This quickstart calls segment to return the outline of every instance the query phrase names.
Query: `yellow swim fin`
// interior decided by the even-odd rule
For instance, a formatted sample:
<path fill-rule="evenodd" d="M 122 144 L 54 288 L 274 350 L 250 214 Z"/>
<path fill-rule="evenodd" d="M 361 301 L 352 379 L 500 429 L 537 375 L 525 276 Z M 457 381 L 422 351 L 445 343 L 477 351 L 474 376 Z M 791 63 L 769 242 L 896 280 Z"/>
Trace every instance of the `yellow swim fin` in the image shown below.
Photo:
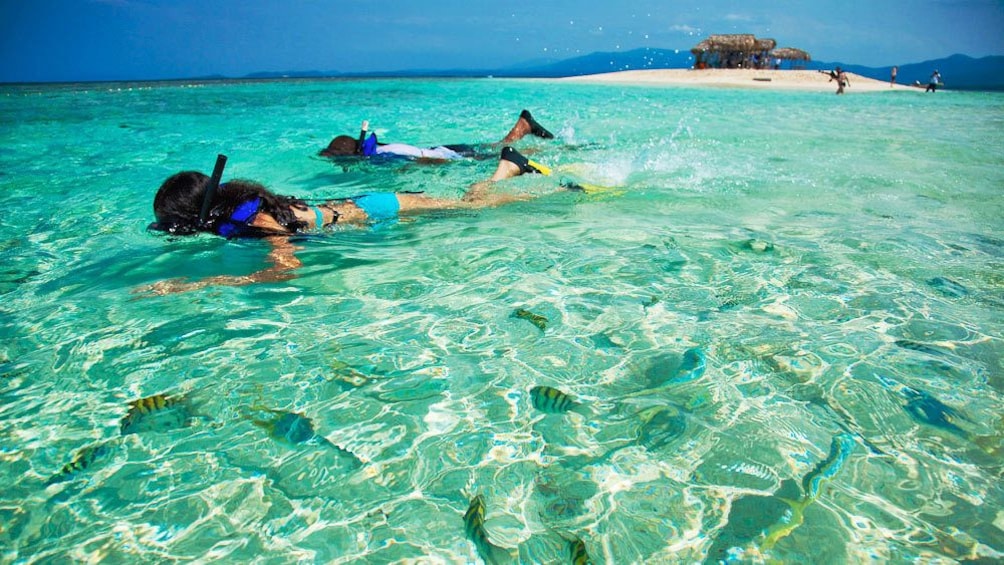
<path fill-rule="evenodd" d="M 551 175 L 552 171 L 550 167 L 528 159 L 510 146 L 507 146 L 502 149 L 500 157 L 501 160 L 509 161 L 519 167 L 521 174 L 532 173 L 547 175 Z"/>
<path fill-rule="evenodd" d="M 532 160 L 532 159 L 526 160 L 526 164 L 538 171 L 536 172 L 546 177 L 550 177 L 551 173 L 551 168 Z"/>
<path fill-rule="evenodd" d="M 527 164 L 534 169 L 540 174 L 542 174 L 549 177 L 552 173 L 552 169 L 544 165 L 533 160 L 528 159 Z"/>
<path fill-rule="evenodd" d="M 581 192 L 590 195 L 598 195 L 600 194 L 613 196 L 623 194 L 624 190 L 613 187 L 575 181 L 567 179 L 561 179 L 560 186 L 564 189 L 575 192 Z"/>

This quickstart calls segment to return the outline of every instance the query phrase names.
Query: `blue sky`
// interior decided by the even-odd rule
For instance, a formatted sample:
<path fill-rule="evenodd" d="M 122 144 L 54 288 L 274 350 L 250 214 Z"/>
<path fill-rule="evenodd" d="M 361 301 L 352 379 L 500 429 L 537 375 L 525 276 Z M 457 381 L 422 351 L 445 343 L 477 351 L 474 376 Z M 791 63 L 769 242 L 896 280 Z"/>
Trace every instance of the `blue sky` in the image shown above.
<path fill-rule="evenodd" d="M 761 0 L 757 2 L 648 0 L 626 2 L 591 0 L 486 1 L 470 0 L 385 0 L 379 1 L 305 0 L 0 0 L 0 82 L 156 79 L 221 75 L 236 77 L 259 71 L 381 71 L 411 69 L 496 68 L 532 61 L 565 59 L 595 51 L 613 51 L 647 47 L 687 50 L 711 33 L 749 33 L 777 39 L 779 45 L 806 49 L 817 60 L 879 66 L 920 62 L 959 53 L 978 57 L 1004 54 L 1004 0 Z"/>

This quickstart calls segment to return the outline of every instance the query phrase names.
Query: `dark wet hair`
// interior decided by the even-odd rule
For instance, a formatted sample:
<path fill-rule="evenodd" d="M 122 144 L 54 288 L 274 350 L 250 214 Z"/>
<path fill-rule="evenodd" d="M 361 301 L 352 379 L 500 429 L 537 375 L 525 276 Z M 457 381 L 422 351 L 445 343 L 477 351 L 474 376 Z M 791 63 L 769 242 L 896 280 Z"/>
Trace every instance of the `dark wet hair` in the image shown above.
<path fill-rule="evenodd" d="M 319 154 L 322 156 L 339 156 L 354 155 L 359 152 L 358 140 L 347 135 L 339 135 L 330 142 L 327 148 L 323 149 Z"/>
<path fill-rule="evenodd" d="M 305 222 L 298 221 L 291 208 L 306 210 L 308 206 L 302 199 L 274 194 L 261 184 L 245 180 L 231 180 L 220 186 L 213 198 L 206 220 L 200 222 L 200 214 L 210 177 L 198 171 L 183 171 L 175 174 L 165 180 L 158 190 L 153 203 L 154 213 L 157 220 L 150 228 L 178 235 L 190 235 L 201 231 L 217 233 L 219 225 L 228 221 L 238 206 L 256 198 L 261 198 L 259 211 L 269 214 L 291 234 L 308 226 Z M 264 229 L 253 233 L 242 232 L 242 235 L 270 236 Z"/>

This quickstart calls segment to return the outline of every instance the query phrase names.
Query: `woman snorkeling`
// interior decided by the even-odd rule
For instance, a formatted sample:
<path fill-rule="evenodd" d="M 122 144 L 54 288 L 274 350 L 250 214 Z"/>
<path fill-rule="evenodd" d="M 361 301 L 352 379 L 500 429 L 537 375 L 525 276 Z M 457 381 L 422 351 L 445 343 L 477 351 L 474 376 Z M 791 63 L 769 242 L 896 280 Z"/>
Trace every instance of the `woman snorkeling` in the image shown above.
<path fill-rule="evenodd" d="M 298 198 L 275 194 L 260 183 L 236 179 L 220 184 L 227 157 L 219 155 L 212 177 L 196 171 L 179 172 L 166 179 L 157 191 L 153 205 L 156 221 L 148 228 L 176 235 L 190 235 L 203 232 L 230 238 L 262 238 L 274 246 L 268 256 L 272 266 L 246 276 L 220 275 L 196 281 L 170 279 L 137 290 L 157 294 L 181 292 L 211 286 L 239 286 L 261 282 L 275 282 L 295 278 L 292 272 L 302 264 L 294 255 L 296 247 L 289 242 L 289 235 L 322 230 L 335 225 L 361 226 L 394 220 L 401 215 L 411 215 L 433 210 L 485 208 L 534 198 L 527 194 L 494 193 L 491 189 L 497 182 L 527 173 L 551 174 L 547 167 L 531 161 L 508 145 L 502 149 L 496 170 L 488 180 L 474 183 L 460 199 L 433 198 L 419 193 L 375 192 L 329 201 L 314 205 Z"/>

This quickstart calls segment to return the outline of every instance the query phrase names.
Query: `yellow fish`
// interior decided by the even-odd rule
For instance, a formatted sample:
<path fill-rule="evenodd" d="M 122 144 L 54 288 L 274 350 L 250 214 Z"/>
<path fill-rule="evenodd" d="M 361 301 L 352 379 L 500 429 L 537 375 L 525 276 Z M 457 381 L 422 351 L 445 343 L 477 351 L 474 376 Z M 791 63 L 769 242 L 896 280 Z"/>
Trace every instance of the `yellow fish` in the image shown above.
<path fill-rule="evenodd" d="M 73 455 L 72 459 L 61 468 L 59 472 L 52 476 L 45 484 L 50 485 L 69 480 L 73 475 L 90 467 L 95 460 L 108 454 L 110 450 L 106 442 L 96 444 L 87 446 L 79 450 Z"/>
<path fill-rule="evenodd" d="M 537 409 L 549 413 L 558 413 L 565 412 L 574 408 L 579 405 L 570 395 L 559 390 L 548 386 L 536 386 L 530 390 L 532 405 Z"/>
<path fill-rule="evenodd" d="M 484 526 L 486 512 L 484 499 L 479 493 L 471 501 L 469 507 L 464 516 L 465 531 L 468 537 L 474 544 L 479 554 L 486 563 L 491 564 L 501 563 L 512 559 L 512 555 L 508 554 L 505 550 L 491 543 Z"/>
<path fill-rule="evenodd" d="M 591 559 L 587 552 L 584 541 L 576 537 L 569 542 L 569 555 L 572 565 L 592 565 Z"/>
<path fill-rule="evenodd" d="M 552 530 L 567 543 L 567 548 L 568 556 L 572 565 L 592 565 L 592 561 L 586 549 L 585 543 L 578 537 L 572 534 L 560 531 Z"/>
<path fill-rule="evenodd" d="M 161 431 L 188 426 L 193 415 L 187 397 L 183 395 L 169 396 L 162 394 L 158 394 L 129 402 L 129 410 L 121 420 L 120 429 L 122 435 L 147 431 Z"/>
<path fill-rule="evenodd" d="M 547 318 L 524 309 L 518 308 L 513 313 L 513 317 L 524 319 L 528 321 L 537 327 L 542 331 L 546 329 L 548 322 Z"/>

